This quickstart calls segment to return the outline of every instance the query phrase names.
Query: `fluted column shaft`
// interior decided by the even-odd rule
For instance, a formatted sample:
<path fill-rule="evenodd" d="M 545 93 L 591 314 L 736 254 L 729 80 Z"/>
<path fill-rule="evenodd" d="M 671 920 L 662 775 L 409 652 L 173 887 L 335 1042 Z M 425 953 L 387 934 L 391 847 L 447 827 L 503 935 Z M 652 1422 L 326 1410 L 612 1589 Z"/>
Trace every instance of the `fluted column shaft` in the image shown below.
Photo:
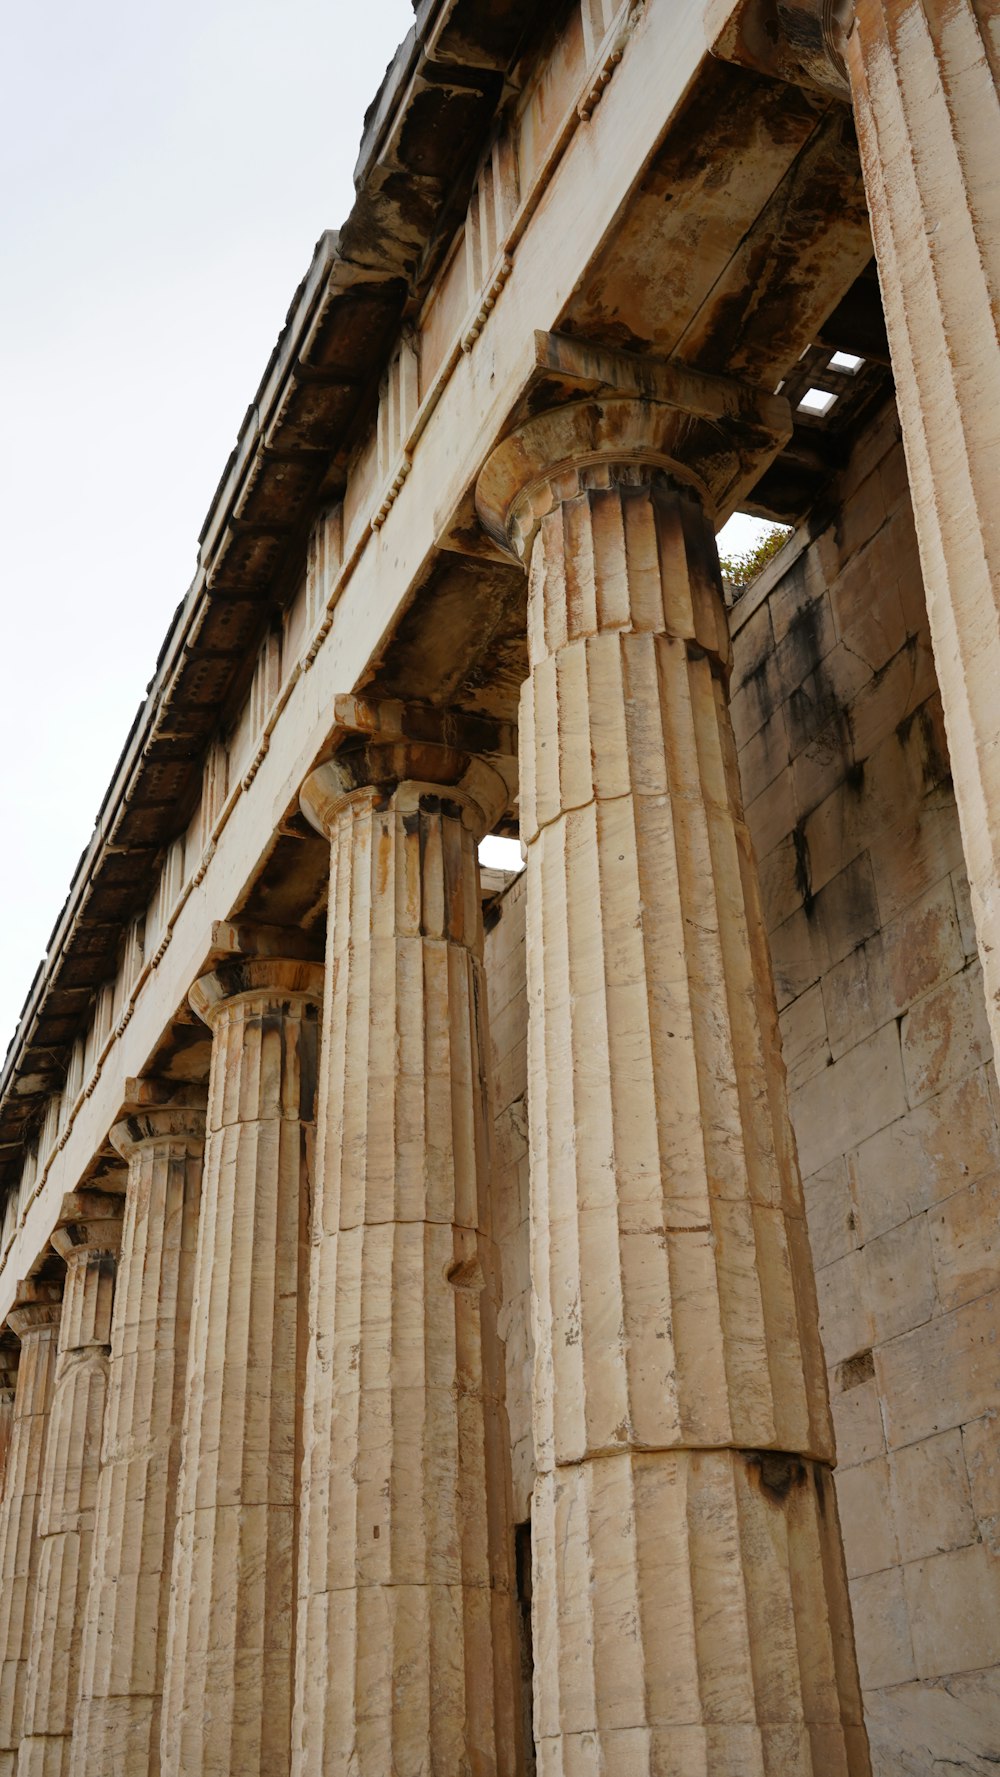
<path fill-rule="evenodd" d="M 21 1345 L 3 1499 L 0 1509 L 0 1777 L 14 1777 L 24 1717 L 25 1687 L 39 1555 L 37 1515 L 56 1361 L 62 1290 L 61 1283 L 27 1281 L 20 1284 L 8 1323 Z"/>
<path fill-rule="evenodd" d="M 0 1343 L 0 1501 L 2 1499 L 6 1473 L 6 1468 L 13 1426 L 19 1352 L 17 1341 L 12 1336 Z"/>
<path fill-rule="evenodd" d="M 515 1718 L 509 1461 L 503 1400 L 503 1358 L 497 1335 L 498 1271 L 490 1221 L 486 1002 L 476 841 L 488 818 L 478 800 L 447 782 L 406 780 L 418 761 L 373 748 L 320 769 L 302 791 L 304 811 L 331 839 L 331 872 L 312 1274 L 294 1755 L 295 1777 L 387 1777 L 387 1773 L 487 1777 L 519 1769 Z M 427 770 L 442 757 L 432 750 L 419 761 Z"/>
<path fill-rule="evenodd" d="M 160 1769 L 171 1777 L 281 1777 L 289 1763 L 295 1573 L 296 1485 L 300 1427 L 303 1270 L 308 1173 L 322 970 L 310 963 L 243 958 L 198 981 L 190 998 L 213 1032 L 206 1143 L 196 1260 L 163 1696 Z"/>
<path fill-rule="evenodd" d="M 67 1263 L 58 1349 L 38 1517 L 40 1549 L 18 1777 L 62 1777 L 69 1769 L 102 1442 L 114 1284 L 121 1229 L 121 1197 L 97 1192 L 78 1192 L 65 1197 L 51 1243 Z"/>
<path fill-rule="evenodd" d="M 1000 1060 L 1000 758 L 997 686 L 1000 681 L 1000 340 L 1000 34 L 993 0 L 858 0 L 846 50 L 934 648 L 995 1052 Z"/>
<path fill-rule="evenodd" d="M 155 1777 L 159 1770 L 159 1732 L 170 1574 L 204 1140 L 205 1108 L 186 1103 L 137 1109 L 112 1129 L 111 1142 L 129 1163 L 124 1224 L 112 1322 L 103 1457 L 97 1493 L 92 1556 L 71 1767 L 73 1777 Z"/>
<path fill-rule="evenodd" d="M 769 963 L 727 709 L 728 637 L 712 529 L 699 494 L 668 473 L 663 447 L 647 460 L 630 452 L 630 406 L 580 408 L 588 454 L 553 468 L 537 458 L 547 421 L 530 423 L 500 450 L 515 452 L 506 534 L 529 562 L 529 675 L 521 702 L 521 820 L 527 850 L 531 1259 L 535 1308 L 533 1566 L 536 1743 L 544 1777 L 719 1777 L 853 1777 L 868 1770 L 831 1473 L 833 1449 L 803 1207 L 785 1101 Z M 634 435 L 648 438 L 652 421 L 643 408 Z"/>

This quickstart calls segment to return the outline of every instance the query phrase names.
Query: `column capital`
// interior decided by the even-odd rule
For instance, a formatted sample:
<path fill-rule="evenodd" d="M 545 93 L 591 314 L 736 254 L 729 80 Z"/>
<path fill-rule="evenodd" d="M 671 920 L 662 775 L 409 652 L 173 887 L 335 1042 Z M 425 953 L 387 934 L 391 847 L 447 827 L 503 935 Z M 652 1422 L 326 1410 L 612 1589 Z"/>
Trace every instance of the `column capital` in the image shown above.
<path fill-rule="evenodd" d="M 198 979 L 189 990 L 189 1003 L 198 1016 L 211 1027 L 224 1007 L 239 999 L 260 999 L 280 1005 L 306 1001 L 317 1006 L 322 1003 L 324 972 L 322 964 L 302 960 L 243 956 L 224 962 Z"/>
<path fill-rule="evenodd" d="M 50 1237 L 52 1246 L 68 1264 L 86 1262 L 92 1255 L 116 1257 L 120 1246 L 123 1217 L 123 1197 L 109 1193 L 82 1190 L 69 1193 L 63 1197 L 57 1221 Z"/>
<path fill-rule="evenodd" d="M 815 89 L 849 102 L 851 93 L 846 61 L 846 43 L 853 22 L 854 0 L 735 0 L 711 0 L 705 25 L 714 55 L 750 67 L 791 84 Z"/>
<path fill-rule="evenodd" d="M 122 1108 L 122 1115 L 109 1132 L 109 1142 L 126 1161 L 149 1144 L 168 1144 L 185 1152 L 199 1152 L 204 1145 L 207 1093 L 204 1088 L 187 1086 L 179 1089 L 173 1083 L 144 1079 L 127 1082 L 133 1088 Z"/>
<path fill-rule="evenodd" d="M 516 781 L 515 738 L 512 726 L 482 716 L 389 700 L 374 703 L 350 695 L 335 699 L 336 726 L 344 738 L 338 752 L 311 773 L 300 790 L 300 807 L 312 826 L 329 838 L 343 804 L 363 792 L 378 796 L 404 816 L 430 806 L 454 805 L 478 839 L 495 825 L 512 799 Z"/>
<path fill-rule="evenodd" d="M 61 1281 L 29 1278 L 17 1282 L 14 1302 L 7 1316 L 7 1324 L 20 1340 L 26 1335 L 45 1327 L 58 1327 L 62 1309 L 63 1286 Z"/>
<path fill-rule="evenodd" d="M 535 334 L 535 374 L 538 390 L 550 390 L 553 403 L 515 427 L 495 446 L 479 474 L 475 502 L 482 526 L 503 549 L 525 561 L 540 519 L 555 506 L 585 489 L 631 482 L 646 485 L 658 476 L 691 491 L 715 520 L 731 511 L 792 433 L 788 401 L 729 379 L 705 375 L 672 362 L 611 351 L 565 335 Z"/>

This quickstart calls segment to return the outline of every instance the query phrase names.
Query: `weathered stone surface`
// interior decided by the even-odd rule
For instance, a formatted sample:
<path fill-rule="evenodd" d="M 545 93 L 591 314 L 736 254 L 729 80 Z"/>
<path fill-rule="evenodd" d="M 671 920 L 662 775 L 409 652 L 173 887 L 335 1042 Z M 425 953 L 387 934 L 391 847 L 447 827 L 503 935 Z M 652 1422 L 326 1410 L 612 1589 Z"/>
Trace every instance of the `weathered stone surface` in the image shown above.
<path fill-rule="evenodd" d="M 94 1191 L 67 1195 L 52 1241 L 67 1265 L 37 1521 L 39 1553 L 17 1777 L 60 1777 L 70 1769 L 73 1720 L 79 1682 L 87 1583 L 90 1565 L 100 1464 L 116 1264 L 122 1228 L 121 1197 Z"/>
<path fill-rule="evenodd" d="M 304 1354 L 303 1258 L 322 970 L 312 963 L 248 958 L 227 963 L 192 987 L 192 1002 L 213 1032 L 205 1159 L 198 1230 L 163 1687 L 160 1769 L 171 1777 L 236 1772 L 277 1777 L 289 1767 L 294 1620 L 294 1577 L 301 1376 Z"/>
<path fill-rule="evenodd" d="M 502 520 L 529 560 L 529 679 L 522 694 L 521 831 L 526 847 L 533 1285 L 536 1294 L 534 1563 L 535 1733 L 542 1772 L 607 1770 L 868 1770 L 834 1518 L 815 1517 L 815 1487 L 833 1503 L 823 1461 L 830 1447 L 798 1184 L 781 1087 L 776 1020 L 720 671 L 727 659 L 712 540 L 696 499 L 641 460 L 648 419 L 628 451 L 618 416 L 612 445 L 582 467 L 544 462 L 547 433 L 528 424 L 487 472 L 488 500 L 508 472 Z M 770 1667 L 749 1659 L 754 1621 L 791 1624 L 799 1573 L 816 1603 L 809 1654 L 778 1628 Z M 730 1447 L 801 1452 L 803 1457 L 733 1456 Z M 801 1497 L 811 1528 L 796 1518 Z"/>
<path fill-rule="evenodd" d="M 122 1244 L 111 1329 L 102 1462 L 96 1498 L 92 1555 L 71 1766 L 74 1777 L 154 1777 L 159 1770 L 160 1713 L 180 1445 L 206 1112 L 190 1088 L 174 1104 L 151 1105 L 125 1117 L 112 1131 L 112 1141 L 129 1165 Z"/>
<path fill-rule="evenodd" d="M 23 1724 L 32 1617 L 37 1584 L 39 1547 L 37 1521 L 56 1360 L 62 1292 L 61 1284 L 28 1280 L 21 1285 L 8 1321 L 21 1346 L 3 1502 L 0 1506 L 0 1772 L 9 1777 L 15 1773 Z"/>
<path fill-rule="evenodd" d="M 503 779 L 448 749 L 374 746 L 320 767 L 303 788 L 303 808 L 331 842 L 330 910 L 309 1315 L 293 1769 L 297 1777 L 380 1777 L 389 1770 L 511 1774 L 521 1770 L 509 1443 L 504 1406 L 504 1355 L 497 1335 L 500 1271 L 492 1224 L 488 1032 L 476 842 L 507 801 Z"/>
<path fill-rule="evenodd" d="M 876 0 L 858 0 L 847 55 L 907 456 L 932 635 L 944 701 L 995 1052 L 1000 1050 L 1000 953 L 998 882 L 1000 768 L 995 740 L 996 687 L 1000 671 L 997 587 L 1000 582 L 1000 532 L 995 491 L 1000 473 L 1000 443 L 993 420 L 1000 398 L 1000 350 L 995 323 L 1000 294 L 1000 241 L 993 170 L 1000 155 L 1000 115 L 993 7 L 982 0 L 967 0 L 944 10 L 913 0 L 886 9 Z"/>

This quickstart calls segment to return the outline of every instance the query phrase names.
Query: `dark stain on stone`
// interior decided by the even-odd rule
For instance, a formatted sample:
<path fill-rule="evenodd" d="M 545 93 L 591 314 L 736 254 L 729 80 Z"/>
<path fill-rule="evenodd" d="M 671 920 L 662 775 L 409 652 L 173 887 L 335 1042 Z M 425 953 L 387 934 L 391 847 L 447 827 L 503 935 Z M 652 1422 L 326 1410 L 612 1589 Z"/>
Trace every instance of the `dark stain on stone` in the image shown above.
<path fill-rule="evenodd" d="M 795 882 L 802 899 L 803 909 L 807 916 L 811 914 L 815 899 L 811 885 L 811 869 L 808 842 L 804 829 L 804 822 L 800 820 L 793 829 L 791 837 L 795 854 Z"/>
<path fill-rule="evenodd" d="M 840 1363 L 835 1369 L 835 1381 L 840 1392 L 846 1392 L 875 1377 L 873 1352 L 869 1348 Z"/>
<path fill-rule="evenodd" d="M 806 1466 L 800 1456 L 790 1453 L 764 1450 L 742 1452 L 750 1475 L 755 1475 L 763 1496 L 776 1504 L 784 1504 L 790 1492 L 795 1488 L 801 1487 L 806 1482 Z"/>

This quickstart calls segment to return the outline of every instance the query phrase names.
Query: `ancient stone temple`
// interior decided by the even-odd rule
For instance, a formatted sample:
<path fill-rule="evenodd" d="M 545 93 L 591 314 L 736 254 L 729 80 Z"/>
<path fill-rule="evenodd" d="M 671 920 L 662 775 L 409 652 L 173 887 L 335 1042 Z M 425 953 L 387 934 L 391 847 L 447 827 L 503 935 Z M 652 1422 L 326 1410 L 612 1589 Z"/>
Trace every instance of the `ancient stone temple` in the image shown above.
<path fill-rule="evenodd" d="M 1000 1765 L 1000 1115 L 995 1064 L 1000 1022 L 1000 8 L 988 0 L 424 0 L 367 116 L 351 216 L 317 244 L 201 532 L 199 560 L 8 1053 L 0 1098 L 0 1777 L 965 1777 Z M 788 541 L 745 590 L 721 579 L 715 534 L 736 509 L 783 521 Z M 523 873 L 479 866 L 486 836 L 520 837 Z"/>

